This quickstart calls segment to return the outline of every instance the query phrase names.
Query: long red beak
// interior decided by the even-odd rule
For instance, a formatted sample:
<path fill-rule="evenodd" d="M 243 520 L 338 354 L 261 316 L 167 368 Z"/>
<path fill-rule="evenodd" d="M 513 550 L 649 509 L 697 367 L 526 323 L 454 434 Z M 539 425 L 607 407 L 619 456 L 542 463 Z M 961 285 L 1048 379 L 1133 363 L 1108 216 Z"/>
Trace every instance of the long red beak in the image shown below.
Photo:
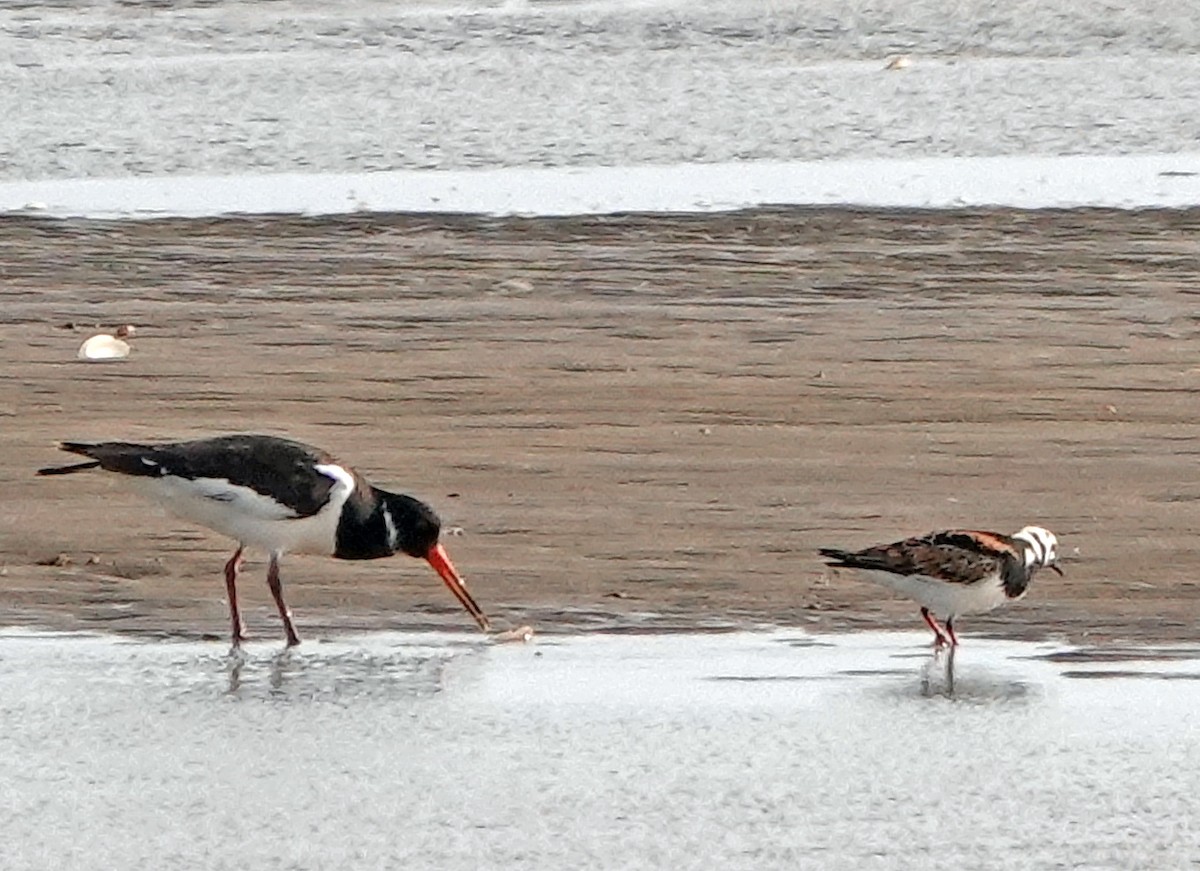
<path fill-rule="evenodd" d="M 482 630 L 486 632 L 490 630 L 490 624 L 482 610 L 465 587 L 465 583 L 452 564 L 442 545 L 438 543 L 431 548 L 426 556 L 427 560 L 439 575 L 450 590 L 475 620 Z"/>

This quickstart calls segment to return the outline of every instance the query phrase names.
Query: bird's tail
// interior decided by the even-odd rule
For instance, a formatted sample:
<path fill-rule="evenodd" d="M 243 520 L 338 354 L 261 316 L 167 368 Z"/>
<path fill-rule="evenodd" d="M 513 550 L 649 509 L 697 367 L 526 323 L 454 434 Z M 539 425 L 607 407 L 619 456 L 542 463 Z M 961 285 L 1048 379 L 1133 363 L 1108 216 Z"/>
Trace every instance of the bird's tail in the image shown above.
<path fill-rule="evenodd" d="M 101 465 L 99 461 L 93 461 L 65 466 L 49 467 L 44 467 L 38 470 L 36 474 L 42 476 L 70 474 L 76 472 L 96 468 Z"/>
<path fill-rule="evenodd" d="M 94 468 L 101 466 L 101 462 L 97 459 L 92 461 L 64 466 L 54 466 L 41 468 L 37 471 L 37 475 L 44 476 L 69 474 Z M 97 447 L 94 443 L 63 442 L 58 446 L 65 451 L 91 457 L 93 448 Z"/>

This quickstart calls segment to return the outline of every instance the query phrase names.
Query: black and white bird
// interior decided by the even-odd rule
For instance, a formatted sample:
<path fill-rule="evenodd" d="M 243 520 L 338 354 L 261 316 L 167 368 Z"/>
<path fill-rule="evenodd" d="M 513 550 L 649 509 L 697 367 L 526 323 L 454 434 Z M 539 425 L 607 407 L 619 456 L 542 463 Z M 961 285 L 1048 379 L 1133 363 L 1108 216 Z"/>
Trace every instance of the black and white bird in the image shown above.
<path fill-rule="evenodd" d="M 923 617 L 935 634 L 934 647 L 958 645 L 952 622 L 960 615 L 983 613 L 1024 596 L 1032 579 L 1039 569 L 1046 567 L 1062 575 L 1058 564 L 1058 541 L 1054 534 L 1041 527 L 1027 526 L 1011 536 L 985 531 L 959 530 L 939 531 L 893 543 L 873 546 L 859 551 L 824 548 L 819 551 L 831 567 L 858 569 L 868 578 L 918 602 Z M 935 614 L 944 618 L 944 628 L 938 625 Z"/>
<path fill-rule="evenodd" d="M 488 620 L 467 589 L 440 542 L 441 522 L 430 506 L 410 496 L 380 490 L 323 450 L 295 441 L 267 435 L 229 435 L 193 441 L 143 444 L 120 442 L 63 442 L 61 449 L 90 458 L 88 462 L 40 469 L 38 475 L 60 475 L 96 468 L 118 473 L 165 507 L 170 513 L 234 539 L 239 546 L 224 568 L 234 648 L 246 637 L 237 604 L 236 581 L 245 547 L 257 547 L 269 552 L 268 583 L 282 620 L 288 647 L 300 643 L 283 596 L 278 563 L 285 552 L 320 554 L 348 560 L 376 559 L 402 553 L 427 560 L 484 632 L 489 629 Z"/>

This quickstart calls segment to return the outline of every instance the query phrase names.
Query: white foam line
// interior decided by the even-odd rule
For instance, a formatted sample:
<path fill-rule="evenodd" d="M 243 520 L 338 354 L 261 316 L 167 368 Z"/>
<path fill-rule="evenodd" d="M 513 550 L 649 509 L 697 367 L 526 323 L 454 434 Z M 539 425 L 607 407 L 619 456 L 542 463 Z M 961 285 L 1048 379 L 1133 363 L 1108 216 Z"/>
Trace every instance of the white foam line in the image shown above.
<path fill-rule="evenodd" d="M 124 218 L 197 217 L 230 214 L 342 214 L 356 212 L 446 212 L 497 215 L 575 215 L 626 212 L 713 212 L 768 205 L 946 208 L 996 206 L 1032 209 L 1060 207 L 1177 208 L 1200 205 L 1200 153 L 1165 155 L 1079 156 L 1025 156 L 571 168 L 508 168 L 455 171 L 402 171 L 350 174 L 276 174 L 228 176 L 181 176 L 0 182 L 0 213 L 32 213 L 58 217 Z"/>

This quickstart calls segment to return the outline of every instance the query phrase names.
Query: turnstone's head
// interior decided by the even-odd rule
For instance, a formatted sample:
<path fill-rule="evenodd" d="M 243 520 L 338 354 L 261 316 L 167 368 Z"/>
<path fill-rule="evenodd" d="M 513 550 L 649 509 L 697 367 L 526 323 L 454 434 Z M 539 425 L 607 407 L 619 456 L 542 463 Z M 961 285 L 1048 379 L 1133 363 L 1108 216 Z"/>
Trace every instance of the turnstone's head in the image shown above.
<path fill-rule="evenodd" d="M 1014 534 L 1013 538 L 1025 544 L 1025 564 L 1026 568 L 1045 567 L 1050 568 L 1061 576 L 1062 571 L 1057 564 L 1058 558 L 1058 542 L 1056 536 L 1046 529 L 1035 526 L 1027 526 Z"/>

